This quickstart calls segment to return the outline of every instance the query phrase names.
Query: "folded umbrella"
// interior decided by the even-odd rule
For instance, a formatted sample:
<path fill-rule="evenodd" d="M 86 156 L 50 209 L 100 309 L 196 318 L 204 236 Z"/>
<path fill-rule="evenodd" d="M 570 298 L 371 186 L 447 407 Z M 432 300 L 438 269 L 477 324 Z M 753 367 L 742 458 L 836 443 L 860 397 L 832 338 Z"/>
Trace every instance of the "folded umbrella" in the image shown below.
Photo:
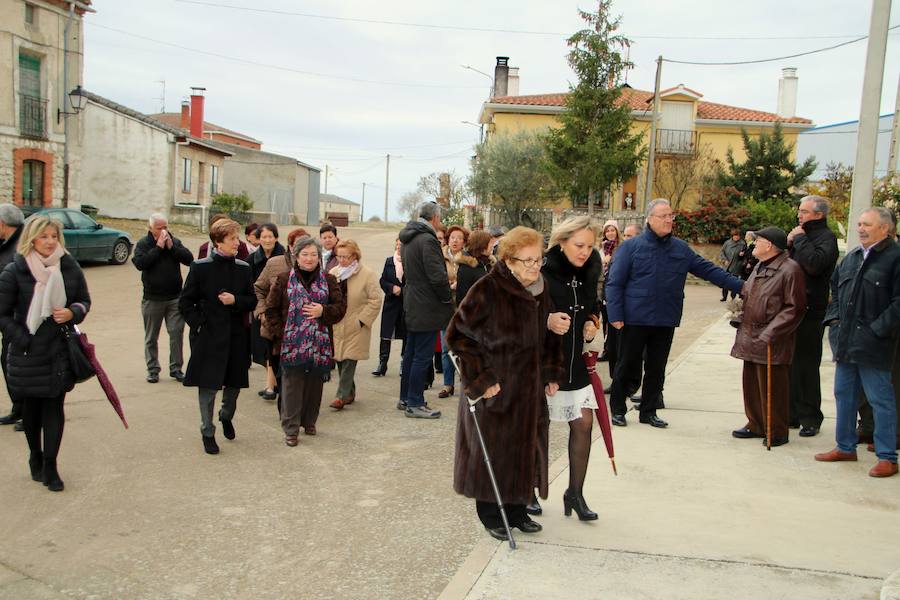
<path fill-rule="evenodd" d="M 96 372 L 97 379 L 100 384 L 110 403 L 127 430 L 128 424 L 125 418 L 119 397 L 113 385 L 104 369 L 100 363 L 96 355 L 95 346 L 88 341 L 86 334 L 79 332 L 81 334 L 77 337 L 86 356 Z"/>
<path fill-rule="evenodd" d="M 597 402 L 598 407 L 595 412 L 601 431 L 603 439 L 612 467 L 614 474 L 617 475 L 617 472 L 610 419 L 602 383 L 597 368 L 597 352 L 592 351 L 583 353 L 583 358 L 587 367 L 591 384 L 593 388 Z"/>

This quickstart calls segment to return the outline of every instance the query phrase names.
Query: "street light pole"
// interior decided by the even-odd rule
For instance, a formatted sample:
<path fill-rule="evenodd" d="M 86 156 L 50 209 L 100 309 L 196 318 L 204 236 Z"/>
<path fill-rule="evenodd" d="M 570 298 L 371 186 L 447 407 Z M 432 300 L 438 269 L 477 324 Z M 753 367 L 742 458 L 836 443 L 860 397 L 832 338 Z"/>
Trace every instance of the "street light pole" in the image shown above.
<path fill-rule="evenodd" d="M 493 97 L 494 93 L 494 78 L 489 74 L 474 68 L 469 65 L 460 65 L 462 68 L 473 71 L 486 77 L 491 81 L 491 85 L 489 89 L 489 98 Z"/>
<path fill-rule="evenodd" d="M 388 223 L 388 209 L 389 187 L 390 156 L 390 154 L 386 154 L 386 164 L 385 187 L 384 214 L 384 220 L 385 224 Z"/>
<path fill-rule="evenodd" d="M 360 222 L 364 222 L 365 195 L 366 184 L 364 181 L 362 184 L 361 211 L 360 209 Z"/>

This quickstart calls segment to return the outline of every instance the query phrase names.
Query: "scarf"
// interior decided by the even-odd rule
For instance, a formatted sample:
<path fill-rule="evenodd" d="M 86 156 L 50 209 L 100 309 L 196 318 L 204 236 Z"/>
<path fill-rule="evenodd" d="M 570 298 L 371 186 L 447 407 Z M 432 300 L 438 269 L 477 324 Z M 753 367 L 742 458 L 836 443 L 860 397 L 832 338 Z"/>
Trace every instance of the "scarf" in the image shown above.
<path fill-rule="evenodd" d="M 29 332 L 33 335 L 47 317 L 51 316 L 54 309 L 65 308 L 67 300 L 64 283 L 60 267 L 60 259 L 66 252 L 60 244 L 50 256 L 44 257 L 34 250 L 29 251 L 25 258 L 26 263 L 36 282 L 26 318 L 26 324 Z"/>
<path fill-rule="evenodd" d="M 289 305 L 281 350 L 282 365 L 289 368 L 301 368 L 326 374 L 332 367 L 332 347 L 328 329 L 319 319 L 308 318 L 302 314 L 301 309 L 304 304 L 312 303 L 327 304 L 329 295 L 328 283 L 324 275 L 320 270 L 308 289 L 301 282 L 295 269 L 290 273 L 287 293 Z"/>
<path fill-rule="evenodd" d="M 351 264 L 346 267 L 340 267 L 340 266 L 333 268 L 331 274 L 340 282 L 345 281 L 355 274 L 359 268 L 359 263 L 355 259 Z"/>
<path fill-rule="evenodd" d="M 395 271 L 396 277 L 399 281 L 403 282 L 403 269 L 402 260 L 401 256 L 399 252 L 395 252 L 393 256 L 393 263 Z"/>

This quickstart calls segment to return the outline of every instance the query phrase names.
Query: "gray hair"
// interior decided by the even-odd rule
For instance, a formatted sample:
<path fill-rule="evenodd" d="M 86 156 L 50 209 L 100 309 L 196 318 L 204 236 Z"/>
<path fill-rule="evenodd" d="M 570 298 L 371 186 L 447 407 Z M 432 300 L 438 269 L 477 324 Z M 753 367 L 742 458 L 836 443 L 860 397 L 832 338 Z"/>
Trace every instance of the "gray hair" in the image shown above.
<path fill-rule="evenodd" d="M 590 230 L 596 241 L 597 233 L 595 227 L 590 217 L 584 216 L 575 216 L 565 220 L 554 228 L 551 234 L 548 246 L 552 248 L 570 239 L 578 232 L 586 229 Z"/>
<path fill-rule="evenodd" d="M 628 223 L 623 229 L 623 234 L 625 234 L 629 228 L 633 228 L 635 230 L 635 234 L 633 235 L 640 235 L 641 231 L 641 226 L 635 223 Z"/>
<path fill-rule="evenodd" d="M 322 247 L 319 241 L 308 235 L 298 237 L 291 249 L 291 256 L 295 259 L 304 248 L 311 245 L 316 248 L 320 262 L 321 262 L 323 255 Z"/>
<path fill-rule="evenodd" d="M 155 212 L 150 215 L 148 221 L 150 227 L 152 228 L 156 222 L 164 222 L 168 225 L 168 219 L 165 215 L 161 213 Z"/>
<path fill-rule="evenodd" d="M 419 205 L 417 212 L 419 217 L 427 221 L 431 221 L 436 216 L 440 219 L 441 213 L 441 207 L 437 202 L 431 201 L 426 201 Z"/>
<path fill-rule="evenodd" d="M 24 216 L 20 208 L 13 204 L 5 203 L 0 205 L 0 221 L 1 221 L 8 226 L 17 227 L 22 225 L 24 221 Z"/>
<path fill-rule="evenodd" d="M 654 209 L 658 206 L 663 205 L 671 207 L 671 203 L 667 199 L 663 198 L 658 198 L 653 200 L 648 204 L 646 212 L 646 217 L 649 218 L 653 213 Z"/>
<path fill-rule="evenodd" d="M 817 195 L 808 195 L 800 199 L 800 203 L 811 201 L 813 202 L 813 212 L 820 213 L 827 217 L 830 209 L 830 201 L 825 197 Z"/>
<path fill-rule="evenodd" d="M 891 210 L 882 206 L 873 206 L 863 211 L 864 213 L 871 212 L 878 215 L 880 223 L 888 225 L 888 233 L 892 236 L 896 235 L 896 223 L 894 215 Z"/>

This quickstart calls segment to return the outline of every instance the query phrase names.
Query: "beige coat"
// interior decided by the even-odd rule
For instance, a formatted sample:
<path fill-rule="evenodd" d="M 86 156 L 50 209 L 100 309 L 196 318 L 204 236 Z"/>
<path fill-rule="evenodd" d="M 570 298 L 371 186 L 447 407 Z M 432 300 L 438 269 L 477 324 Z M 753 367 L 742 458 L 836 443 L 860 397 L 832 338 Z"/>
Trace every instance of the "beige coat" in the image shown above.
<path fill-rule="evenodd" d="M 334 347 L 334 360 L 365 360 L 369 358 L 372 327 L 380 312 L 383 299 L 383 293 L 378 284 L 378 278 L 373 271 L 360 264 L 359 270 L 342 284 L 346 284 L 346 296 L 347 308 L 344 318 L 333 327 Z M 334 267 L 330 273 L 336 277 L 341 267 Z"/>

